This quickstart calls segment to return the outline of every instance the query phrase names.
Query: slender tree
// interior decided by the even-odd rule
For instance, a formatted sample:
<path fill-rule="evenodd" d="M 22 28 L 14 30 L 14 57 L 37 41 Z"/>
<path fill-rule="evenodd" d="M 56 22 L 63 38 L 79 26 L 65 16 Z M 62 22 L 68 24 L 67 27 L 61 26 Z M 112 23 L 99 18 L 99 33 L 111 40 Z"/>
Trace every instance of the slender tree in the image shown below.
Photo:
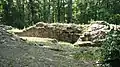
<path fill-rule="evenodd" d="M 63 0 L 63 24 L 65 21 L 65 0 Z"/>
<path fill-rule="evenodd" d="M 56 21 L 60 22 L 60 0 L 58 0 L 57 8 L 58 6 L 57 10 L 58 8 L 58 17 L 57 15 L 58 20 Z"/>
<path fill-rule="evenodd" d="M 68 17 L 67 22 L 70 23 L 72 22 L 72 0 L 68 0 Z"/>
<path fill-rule="evenodd" d="M 46 22 L 46 0 L 43 0 L 44 4 L 43 6 L 43 10 L 44 16 L 43 14 L 44 22 Z"/>

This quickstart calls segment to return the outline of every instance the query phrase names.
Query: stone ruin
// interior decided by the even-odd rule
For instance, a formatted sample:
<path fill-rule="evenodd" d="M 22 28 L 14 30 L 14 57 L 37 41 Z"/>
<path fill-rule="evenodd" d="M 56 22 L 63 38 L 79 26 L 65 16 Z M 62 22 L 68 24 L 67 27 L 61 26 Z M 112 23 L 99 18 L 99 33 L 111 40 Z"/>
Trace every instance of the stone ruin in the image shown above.
<path fill-rule="evenodd" d="M 49 38 L 56 39 L 60 41 L 70 42 L 71 43 L 75 43 L 79 37 L 82 32 L 83 28 L 82 26 L 76 24 L 72 24 L 58 23 L 50 23 L 52 24 L 48 23 L 39 22 L 33 26 L 30 27 L 24 30 L 22 31 L 24 32 L 16 32 L 17 35 L 21 36 L 34 37 Z"/>
<path fill-rule="evenodd" d="M 23 36 L 32 37 L 48 38 L 57 39 L 59 41 L 63 41 L 67 42 L 74 43 L 75 46 L 100 46 L 102 41 L 103 41 L 107 33 L 112 29 L 119 29 L 120 31 L 120 26 L 118 25 L 110 24 L 104 21 L 93 21 L 88 25 L 81 25 L 73 24 L 57 23 L 46 23 L 40 22 L 36 24 L 35 25 L 28 28 L 24 30 L 22 31 L 24 32 L 16 32 L 16 34 L 23 37 Z"/>
<path fill-rule="evenodd" d="M 108 24 L 107 22 L 103 21 L 92 21 L 92 22 L 89 26 L 87 30 L 87 31 L 82 34 L 74 45 L 77 46 L 101 46 L 103 41 L 104 41 L 106 34 L 111 30 L 116 30 L 116 29 L 120 30 L 120 26 L 118 25 Z"/>

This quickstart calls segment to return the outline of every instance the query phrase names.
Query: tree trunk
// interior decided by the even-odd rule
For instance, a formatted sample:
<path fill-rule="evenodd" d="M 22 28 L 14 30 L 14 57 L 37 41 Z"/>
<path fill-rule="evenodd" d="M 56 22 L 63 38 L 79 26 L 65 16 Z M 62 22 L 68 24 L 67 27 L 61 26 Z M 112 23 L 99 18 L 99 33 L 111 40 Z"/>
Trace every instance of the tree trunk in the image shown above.
<path fill-rule="evenodd" d="M 68 18 L 67 22 L 70 23 L 72 22 L 72 0 L 69 0 L 68 3 Z"/>
<path fill-rule="evenodd" d="M 57 10 L 58 8 L 58 14 L 57 21 L 60 22 L 60 0 L 58 0 L 57 8 L 58 6 Z"/>
<path fill-rule="evenodd" d="M 33 5 L 33 1 L 31 0 L 29 0 L 30 4 L 30 8 L 31 14 L 31 21 L 33 24 L 34 21 L 34 17 L 33 19 L 34 15 L 34 10 L 32 9 L 34 9 Z"/>
<path fill-rule="evenodd" d="M 65 21 L 65 0 L 63 0 L 63 24 Z"/>
<path fill-rule="evenodd" d="M 44 4 L 43 9 L 44 13 L 43 11 L 44 15 L 43 16 L 44 20 L 42 21 L 46 22 L 46 0 L 44 0 Z"/>
<path fill-rule="evenodd" d="M 49 0 L 49 8 L 48 6 L 49 11 L 48 22 L 51 22 L 50 18 L 51 19 L 50 13 L 51 13 L 50 9 L 51 7 L 51 3 L 50 2 L 52 1 Z"/>

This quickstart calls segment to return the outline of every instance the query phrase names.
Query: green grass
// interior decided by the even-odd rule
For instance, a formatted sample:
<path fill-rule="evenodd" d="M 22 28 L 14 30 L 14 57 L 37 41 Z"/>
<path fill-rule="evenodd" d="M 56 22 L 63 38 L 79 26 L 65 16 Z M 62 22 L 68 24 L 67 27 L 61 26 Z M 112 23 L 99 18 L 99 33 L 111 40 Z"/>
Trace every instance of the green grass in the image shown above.
<path fill-rule="evenodd" d="M 78 51 L 73 53 L 72 54 L 74 59 L 81 60 L 92 61 L 96 61 L 100 59 L 100 55 L 101 55 L 100 51 L 98 47 L 94 47 L 90 48 L 91 47 L 86 47 L 84 48 L 80 48 L 78 49 L 77 47 Z"/>

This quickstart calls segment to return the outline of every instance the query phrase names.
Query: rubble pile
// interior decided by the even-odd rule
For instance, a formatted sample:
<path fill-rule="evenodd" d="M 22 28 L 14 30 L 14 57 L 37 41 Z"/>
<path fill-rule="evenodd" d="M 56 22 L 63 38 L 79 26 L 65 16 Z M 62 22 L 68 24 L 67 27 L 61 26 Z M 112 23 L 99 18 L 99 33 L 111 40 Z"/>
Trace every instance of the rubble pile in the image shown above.
<path fill-rule="evenodd" d="M 87 31 L 82 34 L 74 45 L 77 46 L 101 46 L 103 41 L 104 41 L 104 39 L 106 35 L 109 31 L 113 29 L 114 30 L 118 29 L 118 31 L 120 27 L 118 24 L 117 26 L 112 24 L 108 24 L 107 22 L 103 21 L 93 21 L 89 26 L 87 30 Z"/>
<path fill-rule="evenodd" d="M 17 36 L 12 34 L 12 33 L 7 32 L 7 30 L 9 30 L 13 28 L 9 26 L 0 25 L 0 45 L 4 44 L 9 46 L 10 45 L 16 45 L 22 43 L 20 42 L 25 42 Z"/>

